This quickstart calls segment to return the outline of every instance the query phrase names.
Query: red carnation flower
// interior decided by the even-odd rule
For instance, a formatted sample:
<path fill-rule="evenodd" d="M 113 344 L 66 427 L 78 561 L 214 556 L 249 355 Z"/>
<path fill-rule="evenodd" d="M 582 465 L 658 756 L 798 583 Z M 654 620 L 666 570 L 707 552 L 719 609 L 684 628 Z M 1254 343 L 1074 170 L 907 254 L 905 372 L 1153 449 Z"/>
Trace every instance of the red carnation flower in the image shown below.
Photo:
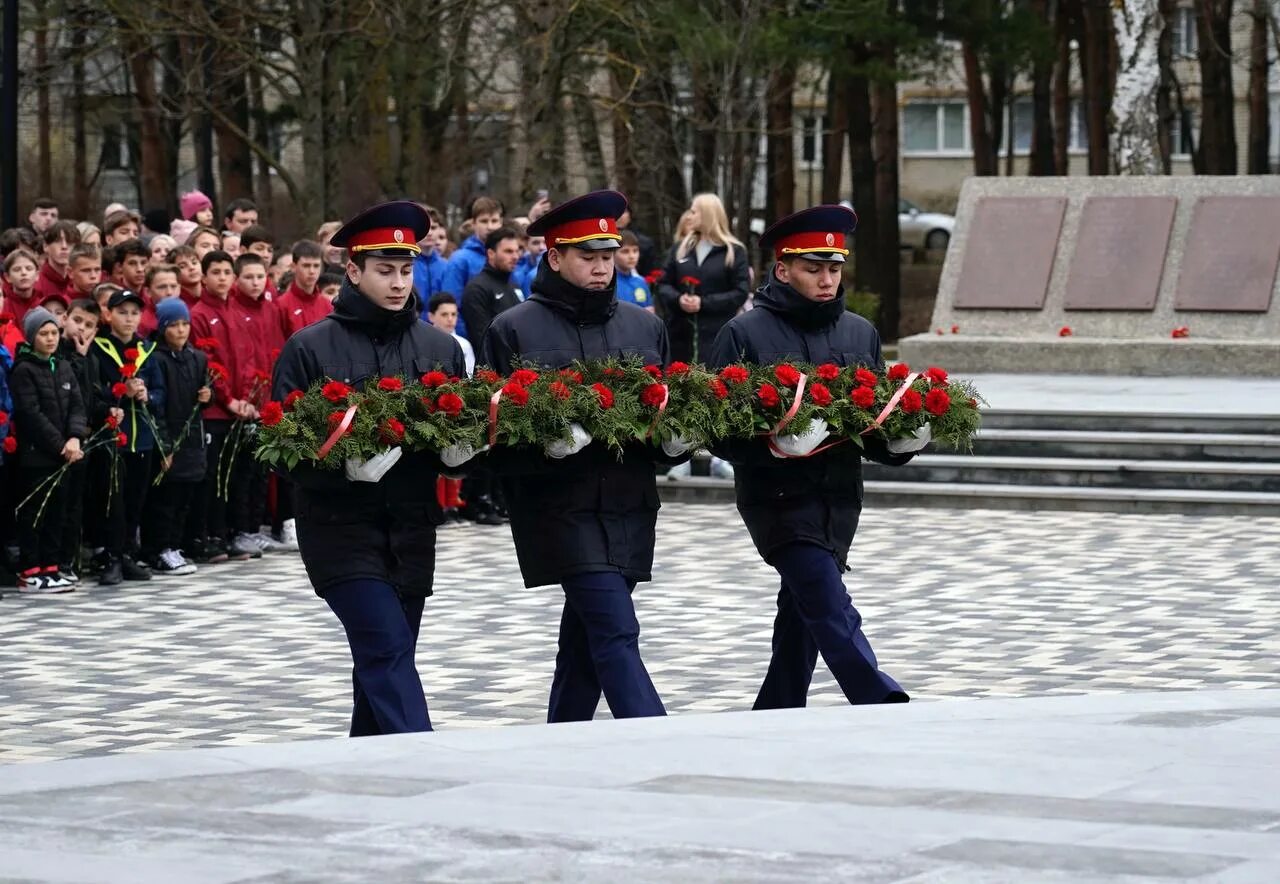
<path fill-rule="evenodd" d="M 826 406 L 830 404 L 832 400 L 832 396 L 828 387 L 820 383 L 815 383 L 810 388 L 810 397 L 816 405 L 822 406 Z"/>
<path fill-rule="evenodd" d="M 195 344 L 196 348 L 207 353 L 211 353 L 217 350 L 219 346 L 217 339 L 212 337 L 202 337 L 195 340 Z"/>
<path fill-rule="evenodd" d="M 662 368 L 654 365 L 647 365 L 643 367 L 643 371 L 645 372 L 655 379 L 661 379 L 663 376 Z"/>
<path fill-rule="evenodd" d="M 137 366 L 132 364 L 127 364 L 119 367 L 119 374 L 123 377 L 130 378 L 136 375 L 137 371 Z"/>
<path fill-rule="evenodd" d="M 606 409 L 612 408 L 614 403 L 614 395 L 612 390 L 606 386 L 600 383 L 596 383 L 591 386 L 598 398 L 601 408 Z"/>
<path fill-rule="evenodd" d="M 140 355 L 139 349 L 130 347 L 124 351 L 124 359 L 129 362 L 136 362 Z"/>
<path fill-rule="evenodd" d="M 663 270 L 653 270 L 644 277 L 647 284 L 651 286 L 655 284 L 663 278 L 665 274 Z"/>
<path fill-rule="evenodd" d="M 686 275 L 681 278 L 681 284 L 687 286 L 696 287 L 700 285 L 700 279 L 696 277 Z"/>
<path fill-rule="evenodd" d="M 475 372 L 476 378 L 486 383 L 496 383 L 501 379 L 499 374 L 489 369 L 480 369 Z M 435 373 L 430 373 L 424 376 L 424 383 L 426 383 L 425 378 Z"/>
<path fill-rule="evenodd" d="M 625 373 L 622 369 L 615 367 L 607 367 L 602 370 L 602 374 L 607 377 L 613 377 L 620 378 L 625 377 Z"/>
<path fill-rule="evenodd" d="M 945 334 L 942 328 L 936 328 L 935 333 L 940 336 Z"/>
<path fill-rule="evenodd" d="M 875 391 L 871 387 L 861 386 L 851 392 L 851 398 L 855 405 L 861 408 L 871 408 L 875 403 Z"/>
<path fill-rule="evenodd" d="M 776 366 L 775 372 L 775 376 L 779 383 L 787 387 L 795 387 L 799 382 L 801 373 L 793 366 L 786 364 Z"/>
<path fill-rule="evenodd" d="M 1177 339 L 1188 338 L 1190 334 L 1189 327 L 1185 326 L 1173 328 L 1171 333 L 1171 337 Z"/>
<path fill-rule="evenodd" d="M 746 382 L 749 378 L 749 371 L 744 367 L 735 365 L 726 367 L 720 371 L 719 377 L 726 382 L 738 384 Z"/>
<path fill-rule="evenodd" d="M 943 390 L 938 388 L 934 388 L 929 390 L 924 399 L 924 405 L 926 410 L 931 414 L 938 416 L 945 414 L 950 407 L 951 401 L 949 395 Z"/>
<path fill-rule="evenodd" d="M 390 417 L 383 421 L 379 428 L 379 437 L 382 442 L 389 444 L 397 443 L 403 440 L 405 433 L 405 427 L 403 423 L 395 418 Z"/>
<path fill-rule="evenodd" d="M 283 402 L 283 407 L 287 410 L 292 410 L 295 405 L 299 400 L 303 399 L 305 394 L 301 391 L 295 390 L 287 394 Z"/>
<path fill-rule="evenodd" d="M 948 379 L 948 375 L 946 371 L 936 366 L 931 366 L 926 370 L 925 375 L 931 382 L 932 384 L 941 386 L 946 384 Z"/>
<path fill-rule="evenodd" d="M 667 369 L 667 373 L 668 377 L 686 374 L 690 371 L 690 366 L 684 362 L 677 361 L 671 363 Z"/>
<path fill-rule="evenodd" d="M 262 406 L 260 413 L 260 418 L 261 422 L 264 426 L 271 427 L 278 425 L 282 420 L 284 416 L 284 408 L 279 402 L 269 401 Z"/>
<path fill-rule="evenodd" d="M 424 396 L 419 400 L 429 413 L 435 413 L 438 409 L 435 401 L 429 396 Z"/>
<path fill-rule="evenodd" d="M 327 421 L 331 432 L 337 429 L 337 428 L 345 418 L 345 411 L 340 410 L 331 412 L 328 416 Z M 354 422 L 348 426 L 342 435 L 348 435 L 352 433 L 354 429 Z"/>
<path fill-rule="evenodd" d="M 7 424 L 9 420 L 9 416 L 7 412 L 0 411 L 0 426 L 3 426 Z"/>
<path fill-rule="evenodd" d="M 522 387 L 527 387 L 538 381 L 539 375 L 536 371 L 526 369 L 520 369 L 513 372 L 510 377 L 511 382 Z"/>
<path fill-rule="evenodd" d="M 815 374 L 824 381 L 832 381 L 838 378 L 840 371 L 840 367 L 832 363 L 826 363 L 817 367 Z"/>
<path fill-rule="evenodd" d="M 718 399 L 723 400 L 727 398 L 729 394 L 728 388 L 723 381 L 716 378 L 709 381 L 709 389 Z"/>
<path fill-rule="evenodd" d="M 563 380 L 571 383 L 580 384 L 584 382 L 584 378 L 581 372 L 574 369 L 561 369 L 558 373 L 559 377 Z"/>
<path fill-rule="evenodd" d="M 115 440 L 117 448 L 125 448 L 128 444 L 128 436 L 122 432 L 117 434 Z"/>
<path fill-rule="evenodd" d="M 329 381 L 322 388 L 321 393 L 324 398 L 332 402 L 337 403 L 346 401 L 349 396 L 353 392 L 352 388 L 341 382 L 337 381 Z"/>
<path fill-rule="evenodd" d="M 208 364 L 208 370 L 211 377 L 215 380 L 225 379 L 228 375 L 228 371 L 226 367 L 220 363 L 210 361 Z"/>
<path fill-rule="evenodd" d="M 549 389 L 552 395 L 556 398 L 562 400 L 568 400 L 573 393 L 567 385 L 560 381 L 555 381 L 550 384 Z"/>
<path fill-rule="evenodd" d="M 402 380 L 396 377 L 385 377 L 380 379 L 377 386 L 379 390 L 390 392 L 398 392 L 404 389 Z"/>
<path fill-rule="evenodd" d="M 458 395 L 454 393 L 444 393 L 439 398 L 436 405 L 440 410 L 445 412 L 448 417 L 456 417 L 462 412 L 464 405 L 463 399 Z"/>
<path fill-rule="evenodd" d="M 269 373 L 259 370 L 255 370 L 252 374 L 252 380 L 257 384 L 261 385 L 270 383 L 271 377 Z"/>
<path fill-rule="evenodd" d="M 108 428 L 113 429 L 117 429 L 119 425 L 119 420 L 113 415 L 108 415 L 103 424 Z"/>
<path fill-rule="evenodd" d="M 855 371 L 855 380 L 857 384 L 869 387 L 874 387 L 878 381 L 878 377 L 875 373 L 865 369 L 860 368 Z"/>
<path fill-rule="evenodd" d="M 913 389 L 909 389 L 904 394 L 900 401 L 901 408 L 905 414 L 914 414 L 920 411 L 923 406 L 923 399 L 919 392 Z"/>
<path fill-rule="evenodd" d="M 764 383 L 757 389 L 757 396 L 763 405 L 767 407 L 776 407 L 780 402 L 780 397 L 779 392 L 773 384 Z"/>
<path fill-rule="evenodd" d="M 667 397 L 667 390 L 665 386 L 661 384 L 654 383 L 645 387 L 641 394 L 641 401 L 644 405 L 656 408 L 661 406 Z"/>
<path fill-rule="evenodd" d="M 513 404 L 521 407 L 527 404 L 529 396 L 528 389 L 513 380 L 502 387 L 502 392 L 505 398 Z"/>
<path fill-rule="evenodd" d="M 956 334 L 959 332 L 959 328 L 958 324 L 953 324 L 950 330 L 952 334 Z"/>
<path fill-rule="evenodd" d="M 441 386 L 447 383 L 449 379 L 445 373 L 441 371 L 433 371 L 425 373 L 421 376 L 420 380 L 423 385 L 432 388 Z"/>
<path fill-rule="evenodd" d="M 127 393 L 127 386 L 122 382 L 115 382 L 111 388 L 111 393 L 114 398 L 119 399 L 125 397 Z"/>
<path fill-rule="evenodd" d="M 1073 332 L 1070 326 L 1064 326 L 1059 330 L 1058 335 L 1060 337 L 1065 337 L 1072 336 Z"/>
<path fill-rule="evenodd" d="M 890 380 L 899 381 L 904 380 L 910 375 L 910 369 L 907 363 L 899 362 L 889 367 L 887 371 L 887 376 Z"/>
<path fill-rule="evenodd" d="M 11 435 L 4 439 L 3 444 L 3 449 L 6 454 L 11 454 L 15 453 L 18 447 L 17 438 Z"/>

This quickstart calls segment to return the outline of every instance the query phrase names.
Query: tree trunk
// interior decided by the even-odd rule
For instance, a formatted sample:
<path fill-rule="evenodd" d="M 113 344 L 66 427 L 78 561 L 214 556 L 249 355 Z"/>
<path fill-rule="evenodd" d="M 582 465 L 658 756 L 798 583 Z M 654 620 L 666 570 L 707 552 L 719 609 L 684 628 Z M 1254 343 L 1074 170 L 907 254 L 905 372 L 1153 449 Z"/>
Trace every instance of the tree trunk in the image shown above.
<path fill-rule="evenodd" d="M 1055 19 L 1056 48 L 1057 56 L 1053 81 L 1053 114 L 1057 137 L 1054 143 L 1054 174 L 1064 176 L 1069 174 L 1069 150 L 1072 140 L 1072 119 L 1070 93 L 1072 53 L 1070 44 L 1071 38 L 1071 22 L 1075 0 L 1058 0 L 1059 5 Z"/>
<path fill-rule="evenodd" d="M 1032 176 L 1044 176 L 1053 175 L 1055 170 L 1055 137 L 1052 112 L 1053 70 L 1052 60 L 1038 54 L 1033 62 L 1032 79 L 1033 124 L 1030 154 L 1029 171 Z M 1032 0 L 1033 13 L 1044 23 L 1046 29 L 1052 29 L 1054 16 L 1050 9 L 1049 0 Z"/>
<path fill-rule="evenodd" d="M 148 36 L 127 29 L 121 38 L 133 84 L 135 104 L 138 115 L 139 183 L 141 208 L 145 211 L 168 207 L 173 197 L 168 182 L 158 93 L 155 80 L 154 61 L 154 49 Z M 124 29 L 129 27 L 122 21 Z"/>
<path fill-rule="evenodd" d="M 1232 81 L 1231 36 L 1230 27 L 1234 0 L 1196 0 L 1196 17 L 1202 90 L 1202 113 L 1199 148 L 1203 173 L 1214 175 L 1233 175 L 1237 173 L 1238 163 L 1234 119 L 1234 95 Z"/>
<path fill-rule="evenodd" d="M 1082 7 L 1083 15 L 1081 48 L 1081 62 L 1084 91 L 1083 99 L 1088 131 L 1088 169 L 1090 175 L 1105 175 L 1110 173 L 1110 157 L 1108 131 L 1112 83 L 1110 63 L 1112 52 L 1111 10 L 1109 0 L 1084 0 Z"/>
<path fill-rule="evenodd" d="M 73 137 L 73 184 L 72 203 L 69 207 L 71 217 L 86 218 L 89 214 L 89 188 L 87 138 L 85 112 L 85 88 L 86 82 L 84 58 L 86 39 L 86 8 L 77 4 L 71 12 L 72 25 L 70 39 L 72 83 L 72 97 L 71 106 Z"/>
<path fill-rule="evenodd" d="M 712 90 L 710 73 L 695 68 L 692 74 L 692 94 L 693 156 L 691 190 L 696 193 L 716 190 L 716 164 L 717 142 L 716 122 L 718 117 L 716 97 Z"/>
<path fill-rule="evenodd" d="M 265 106 L 261 73 L 257 66 L 250 66 L 248 74 L 249 101 L 253 125 L 253 139 L 270 155 L 272 149 L 271 139 Z M 272 216 L 272 204 L 273 200 L 271 168 L 268 156 L 259 154 L 255 179 L 256 188 L 254 198 L 260 212 L 260 217 L 265 218 Z"/>
<path fill-rule="evenodd" d="M 588 84 L 585 78 L 576 83 L 572 103 L 576 128 L 583 159 L 583 169 L 587 177 L 588 187 L 593 190 L 605 187 L 608 181 L 608 176 L 602 144 L 600 129 Z"/>
<path fill-rule="evenodd" d="M 875 88 L 874 151 L 876 166 L 875 181 L 877 228 L 877 239 L 881 262 L 879 270 L 880 280 L 879 329 L 883 340 L 897 341 L 900 318 L 900 263 L 899 256 L 900 236 L 898 216 L 899 188 L 899 117 L 896 81 L 891 79 L 879 82 Z M 889 47 L 881 57 L 886 70 L 894 70 L 896 61 L 894 50 Z"/>
<path fill-rule="evenodd" d="M 49 80 L 51 72 L 48 55 L 48 35 L 49 21 L 45 0 L 37 0 L 33 3 L 36 14 L 36 24 L 34 38 L 34 53 L 37 105 L 38 179 L 38 185 L 41 196 L 51 197 L 53 193 L 51 147 L 51 114 Z"/>
<path fill-rule="evenodd" d="M 849 98 L 849 145 L 852 174 L 852 188 L 853 204 L 859 220 L 854 242 L 855 262 L 855 290 L 879 293 L 881 289 L 880 263 L 881 259 L 878 231 L 876 163 L 872 148 L 871 84 L 862 72 L 849 76 L 846 93 Z M 863 46 L 858 45 L 855 51 L 859 71 L 865 70 L 867 55 Z"/>
<path fill-rule="evenodd" d="M 998 174 L 997 161 L 997 141 L 993 140 L 990 124 L 990 116 L 986 87 L 984 83 L 980 60 L 976 49 L 970 41 L 964 40 L 962 50 L 967 92 L 970 136 L 974 162 L 974 174 L 978 176 L 993 176 Z"/>
<path fill-rule="evenodd" d="M 1154 175 L 1160 173 L 1158 95 L 1160 82 L 1159 41 L 1163 24 L 1158 7 L 1159 0 L 1117 0 L 1113 10 L 1113 25 L 1116 36 L 1119 62 L 1112 105 L 1111 127 L 1114 137 L 1111 162 L 1116 173 L 1123 175 Z"/>
<path fill-rule="evenodd" d="M 793 119 L 794 115 L 793 98 L 795 83 L 795 67 L 785 63 L 770 73 L 766 89 L 766 217 L 773 221 L 791 214 L 795 211 L 795 179 Z"/>
<path fill-rule="evenodd" d="M 1269 0 L 1254 0 L 1252 12 L 1252 23 L 1249 66 L 1249 90 L 1248 94 L 1249 120 L 1247 159 L 1247 174 L 1270 174 L 1270 111 L 1268 89 L 1269 71 L 1268 40 L 1270 24 Z"/>
<path fill-rule="evenodd" d="M 219 205 L 224 206 L 234 199 L 251 196 L 252 192 L 252 155 L 245 138 L 240 134 L 250 131 L 249 109 L 244 70 L 235 56 L 235 50 L 225 45 L 216 45 L 213 50 L 209 103 L 213 112 L 221 190 Z M 242 15 L 230 4 L 218 4 L 214 7 L 216 22 L 228 42 L 247 40 Z"/>
<path fill-rule="evenodd" d="M 821 187 L 821 199 L 824 204 L 835 204 L 841 199 L 844 165 L 844 150 L 848 127 L 848 112 L 847 79 L 833 71 L 828 74 L 826 106 L 827 127 L 823 134 L 823 165 Z"/>
<path fill-rule="evenodd" d="M 1172 174 L 1173 132 L 1173 125 L 1176 121 L 1176 112 L 1174 108 L 1171 94 L 1176 82 L 1172 64 L 1173 18 L 1176 12 L 1176 0 L 1159 0 L 1159 9 L 1163 24 L 1158 44 L 1158 53 L 1160 72 L 1160 85 L 1157 95 L 1157 114 L 1159 123 L 1158 136 L 1162 174 L 1167 175 Z"/>

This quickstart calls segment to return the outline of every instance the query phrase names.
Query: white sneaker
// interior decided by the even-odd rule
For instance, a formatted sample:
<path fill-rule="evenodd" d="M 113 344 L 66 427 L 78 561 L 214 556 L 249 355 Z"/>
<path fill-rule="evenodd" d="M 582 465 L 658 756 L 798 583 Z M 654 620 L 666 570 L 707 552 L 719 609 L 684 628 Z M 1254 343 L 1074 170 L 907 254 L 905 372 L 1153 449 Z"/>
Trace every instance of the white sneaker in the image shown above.
<path fill-rule="evenodd" d="M 281 533 L 281 538 L 279 542 L 283 549 L 290 551 L 298 551 L 299 547 L 297 538 L 296 523 L 295 519 L 288 519 L 283 521 Z"/>
<path fill-rule="evenodd" d="M 29 594 L 54 594 L 65 593 L 74 591 L 74 586 L 68 581 L 56 574 L 47 574 L 35 573 L 24 577 L 19 576 L 18 589 L 20 593 Z"/>
<path fill-rule="evenodd" d="M 268 534 L 264 532 L 260 532 L 248 535 L 251 540 L 263 553 L 285 551 L 286 547 Z"/>
<path fill-rule="evenodd" d="M 195 565 L 185 560 L 179 551 L 172 549 L 166 549 L 160 553 L 155 571 L 158 575 L 167 576 L 182 576 L 195 573 L 197 569 Z"/>

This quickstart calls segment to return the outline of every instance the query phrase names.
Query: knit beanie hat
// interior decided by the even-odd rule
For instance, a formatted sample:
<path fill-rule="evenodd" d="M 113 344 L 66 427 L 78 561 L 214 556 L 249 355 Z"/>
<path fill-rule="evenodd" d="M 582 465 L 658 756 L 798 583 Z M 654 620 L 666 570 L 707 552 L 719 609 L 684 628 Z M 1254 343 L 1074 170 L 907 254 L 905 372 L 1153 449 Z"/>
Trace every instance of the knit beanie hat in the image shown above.
<path fill-rule="evenodd" d="M 185 245 L 191 233 L 199 226 L 193 221 L 181 219 L 176 219 L 171 222 L 169 230 L 169 234 L 175 241 L 179 245 Z"/>
<path fill-rule="evenodd" d="M 190 312 L 187 306 L 180 297 L 171 297 L 158 302 L 155 306 L 158 333 L 163 334 L 168 325 L 179 320 L 190 322 Z"/>
<path fill-rule="evenodd" d="M 194 219 L 196 214 L 203 209 L 207 208 L 212 209 L 212 203 L 210 198 L 202 192 L 196 190 L 183 194 L 180 198 L 180 209 L 183 219 L 190 221 Z"/>
<path fill-rule="evenodd" d="M 26 341 L 30 344 L 34 344 L 34 339 L 38 331 L 47 323 L 57 324 L 57 320 L 51 312 L 42 307 L 36 307 L 26 313 L 23 319 L 23 330 Z"/>

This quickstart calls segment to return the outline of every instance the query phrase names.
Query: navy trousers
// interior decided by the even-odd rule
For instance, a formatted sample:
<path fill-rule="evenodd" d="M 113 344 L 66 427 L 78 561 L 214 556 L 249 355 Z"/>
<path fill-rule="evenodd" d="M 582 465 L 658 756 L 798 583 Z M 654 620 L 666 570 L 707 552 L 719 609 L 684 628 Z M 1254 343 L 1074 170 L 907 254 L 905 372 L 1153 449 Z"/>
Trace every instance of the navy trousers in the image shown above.
<path fill-rule="evenodd" d="M 907 695 L 893 678 L 879 670 L 876 656 L 861 629 L 861 616 L 852 604 L 834 556 L 827 550 L 811 544 L 799 543 L 787 545 L 773 554 L 773 564 L 782 577 L 774 626 L 771 662 L 755 703 L 754 709 L 803 708 L 819 652 L 852 705 L 907 701 Z"/>
<path fill-rule="evenodd" d="M 665 715 L 665 709 L 641 659 L 638 647 L 639 626 L 631 596 L 635 584 L 614 571 L 574 575 L 564 580 L 565 605 L 563 609 L 558 642 L 559 648 L 550 696 L 548 722 L 586 721 L 593 719 L 602 691 L 614 719 Z"/>
<path fill-rule="evenodd" d="M 410 597 L 402 598 L 392 585 L 379 580 L 361 579 L 343 583 L 327 589 L 324 598 L 344 626 L 353 658 L 354 707 L 350 731 L 350 737 L 426 731 L 432 730 L 422 684 L 415 665 L 415 652 L 424 602 L 424 598 Z"/>

